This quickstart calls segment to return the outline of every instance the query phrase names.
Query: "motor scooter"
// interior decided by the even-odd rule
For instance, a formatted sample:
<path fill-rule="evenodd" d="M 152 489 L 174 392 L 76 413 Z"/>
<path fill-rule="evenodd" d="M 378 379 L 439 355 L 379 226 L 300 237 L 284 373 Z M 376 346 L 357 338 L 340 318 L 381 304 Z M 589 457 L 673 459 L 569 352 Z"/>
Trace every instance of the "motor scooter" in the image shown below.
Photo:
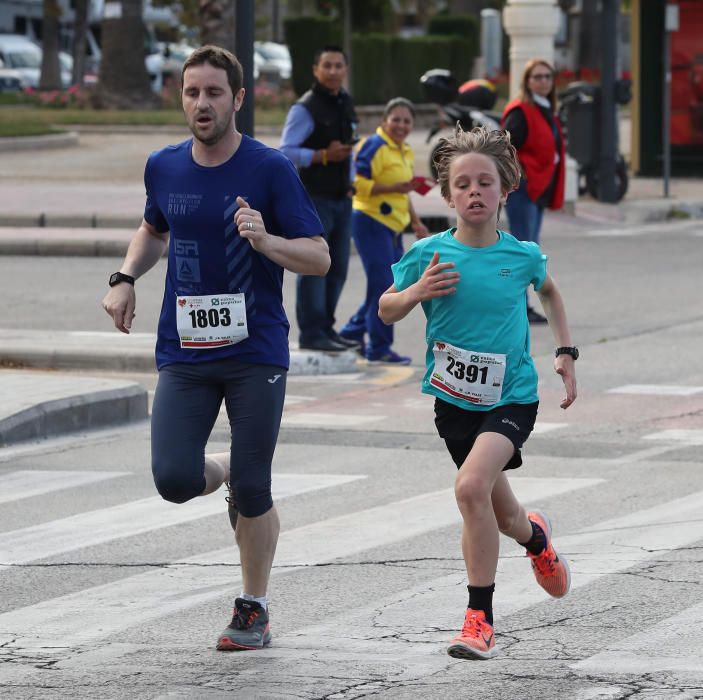
<path fill-rule="evenodd" d="M 500 129 L 500 113 L 490 111 L 496 100 L 495 86 L 484 80 L 472 80 L 458 86 L 452 73 L 445 69 L 432 69 L 421 75 L 420 82 L 426 99 L 439 107 L 437 117 L 431 126 L 426 139 L 427 144 L 443 129 L 453 129 L 458 123 L 465 131 L 475 127 L 482 126 L 490 130 Z M 429 168 L 433 178 L 437 180 L 437 171 L 434 161 L 436 151 L 440 144 L 439 139 L 431 150 L 429 158 Z"/>

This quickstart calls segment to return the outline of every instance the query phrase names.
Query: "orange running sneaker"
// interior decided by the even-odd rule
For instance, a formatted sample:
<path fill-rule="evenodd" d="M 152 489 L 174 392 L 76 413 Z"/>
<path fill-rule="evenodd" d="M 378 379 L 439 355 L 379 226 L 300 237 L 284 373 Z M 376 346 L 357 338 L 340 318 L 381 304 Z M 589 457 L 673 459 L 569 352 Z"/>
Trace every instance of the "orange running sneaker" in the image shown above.
<path fill-rule="evenodd" d="M 563 597 L 569 592 L 571 579 L 568 561 L 559 555 L 551 543 L 551 522 L 547 515 L 540 511 L 528 512 L 528 519 L 541 527 L 546 534 L 546 547 L 540 554 L 534 555 L 528 551 L 527 555 L 531 561 L 532 569 L 538 584 L 551 596 L 557 598 Z"/>
<path fill-rule="evenodd" d="M 495 644 L 493 627 L 486 620 L 484 611 L 468 608 L 462 630 L 451 642 L 447 652 L 451 657 L 465 659 L 479 659 L 483 660 L 491 658 L 497 654 L 498 650 Z"/>

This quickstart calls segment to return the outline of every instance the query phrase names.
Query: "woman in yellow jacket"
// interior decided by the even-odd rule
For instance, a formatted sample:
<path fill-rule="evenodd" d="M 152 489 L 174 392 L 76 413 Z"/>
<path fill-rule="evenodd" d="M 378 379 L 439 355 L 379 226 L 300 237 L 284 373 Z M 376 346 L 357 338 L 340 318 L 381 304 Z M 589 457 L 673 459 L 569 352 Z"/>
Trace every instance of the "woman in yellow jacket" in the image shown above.
<path fill-rule="evenodd" d="M 393 326 L 384 324 L 378 317 L 379 298 L 393 283 L 391 265 L 401 259 L 403 252 L 401 232 L 410 224 L 418 239 L 430 234 L 414 210 L 408 194 L 414 188 L 413 177 L 414 156 L 411 147 L 404 142 L 412 128 L 414 120 L 414 107 L 410 101 L 399 97 L 389 101 L 384 110 L 382 122 L 375 134 L 362 142 L 355 158 L 356 175 L 352 219 L 352 235 L 367 277 L 366 298 L 339 334 L 344 338 L 359 341 L 366 359 L 371 363 L 410 364 L 412 358 L 400 355 L 392 349 Z"/>

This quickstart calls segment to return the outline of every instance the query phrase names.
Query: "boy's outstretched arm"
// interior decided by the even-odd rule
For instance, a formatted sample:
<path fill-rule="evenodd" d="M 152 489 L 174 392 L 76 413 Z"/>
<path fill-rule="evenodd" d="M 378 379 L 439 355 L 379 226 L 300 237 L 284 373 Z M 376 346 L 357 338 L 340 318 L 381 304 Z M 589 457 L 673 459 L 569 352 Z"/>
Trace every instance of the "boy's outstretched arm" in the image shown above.
<path fill-rule="evenodd" d="M 449 270 L 455 266 L 453 262 L 439 263 L 439 253 L 435 252 L 429 264 L 418 281 L 399 293 L 393 284 L 381 297 L 379 303 L 379 317 L 387 326 L 402 319 L 419 303 L 430 299 L 455 293 L 459 276 L 458 272 Z"/>
<path fill-rule="evenodd" d="M 537 293 L 555 338 L 557 347 L 573 345 L 568 325 L 563 299 L 553 279 L 547 274 L 544 283 Z M 577 396 L 577 391 L 575 371 L 575 359 L 569 355 L 564 354 L 554 358 L 554 366 L 556 373 L 561 376 L 566 390 L 566 398 L 559 404 L 562 409 L 568 408 L 575 400 Z"/>

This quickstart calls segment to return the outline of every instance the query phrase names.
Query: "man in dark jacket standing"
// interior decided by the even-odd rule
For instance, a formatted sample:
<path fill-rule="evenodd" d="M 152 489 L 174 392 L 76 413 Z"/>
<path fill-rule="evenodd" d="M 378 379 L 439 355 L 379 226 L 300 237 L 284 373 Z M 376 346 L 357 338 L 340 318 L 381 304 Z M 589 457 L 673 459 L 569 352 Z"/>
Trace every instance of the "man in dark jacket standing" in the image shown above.
<path fill-rule="evenodd" d="M 299 329 L 299 348 L 331 352 L 339 352 L 357 346 L 358 342 L 338 336 L 334 328 L 335 312 L 347 275 L 351 236 L 352 188 L 352 149 L 357 137 L 357 119 L 352 99 L 343 86 L 347 73 L 347 59 L 342 49 L 336 46 L 325 46 L 316 52 L 313 68 L 314 82 L 312 87 L 290 108 L 282 134 L 281 151 L 297 166 L 301 179 L 316 206 L 330 251 L 331 264 L 327 277 L 299 276 L 297 282 L 296 312 Z"/>

